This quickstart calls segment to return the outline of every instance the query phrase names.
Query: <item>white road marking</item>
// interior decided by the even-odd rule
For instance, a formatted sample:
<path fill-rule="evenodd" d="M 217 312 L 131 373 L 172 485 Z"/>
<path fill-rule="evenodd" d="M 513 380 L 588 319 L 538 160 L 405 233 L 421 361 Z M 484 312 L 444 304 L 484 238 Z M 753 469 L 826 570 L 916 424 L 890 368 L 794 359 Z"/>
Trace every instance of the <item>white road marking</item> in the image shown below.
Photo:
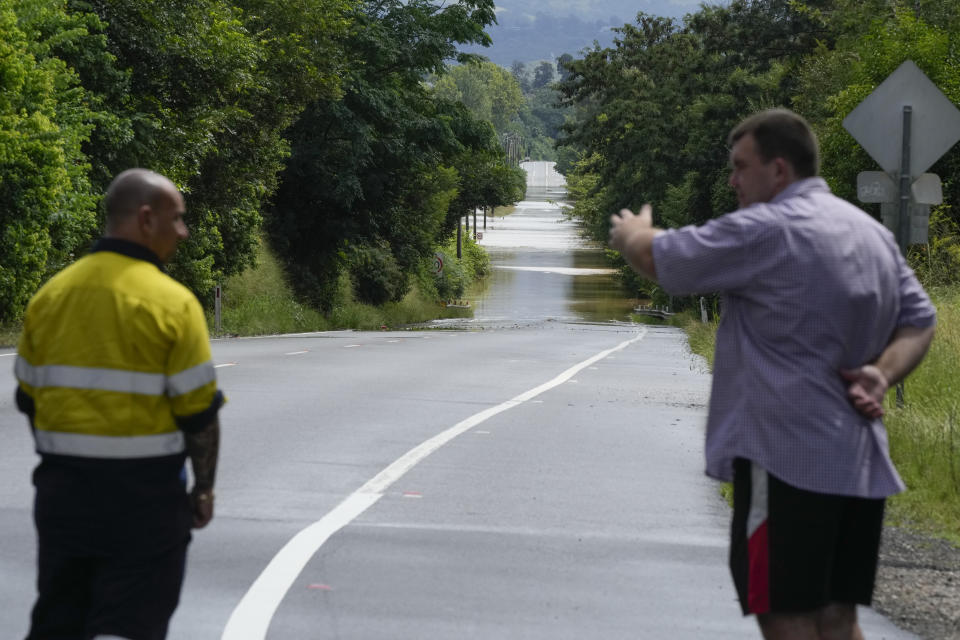
<path fill-rule="evenodd" d="M 237 363 L 225 363 L 223 364 L 215 365 L 214 368 L 218 368 L 236 366 Z"/>
<path fill-rule="evenodd" d="M 345 345 L 344 348 L 350 348 L 359 347 L 362 345 L 358 344 L 348 344 L 350 345 Z"/>
<path fill-rule="evenodd" d="M 0 357 L 4 357 L 13 356 L 17 355 L 16 351 L 12 353 L 0 354 Z"/>
<path fill-rule="evenodd" d="M 429 455 L 456 437 L 500 413 L 520 405 L 569 380 L 578 372 L 642 339 L 647 334 L 644 327 L 636 336 L 571 367 L 552 379 L 509 400 L 475 414 L 416 446 L 380 472 L 318 521 L 301 530 L 278 552 L 245 594 L 232 613 L 224 629 L 221 640 L 264 640 L 274 613 L 292 584 L 308 562 L 331 536 L 350 523 L 380 499 L 388 488 Z"/>
<path fill-rule="evenodd" d="M 304 354 L 310 352 L 307 350 L 300 350 L 302 351 L 297 351 L 285 353 L 284 355 L 295 355 Z"/>

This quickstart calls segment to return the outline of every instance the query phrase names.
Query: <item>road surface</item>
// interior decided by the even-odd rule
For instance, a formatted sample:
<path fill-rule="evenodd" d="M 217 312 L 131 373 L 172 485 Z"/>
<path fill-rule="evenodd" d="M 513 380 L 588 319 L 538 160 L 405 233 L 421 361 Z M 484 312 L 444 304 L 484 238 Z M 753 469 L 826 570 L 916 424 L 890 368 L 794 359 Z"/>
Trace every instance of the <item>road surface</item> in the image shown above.
<path fill-rule="evenodd" d="M 181 604 L 171 624 L 170 640 L 411 639 L 689 639 L 758 638 L 753 620 L 741 618 L 725 564 L 729 511 L 714 482 L 703 476 L 702 444 L 709 376 L 703 361 L 689 353 L 683 334 L 675 329 L 632 325 L 593 298 L 585 311 L 577 292 L 605 290 L 603 269 L 583 256 L 597 250 L 579 241 L 558 208 L 541 200 L 522 202 L 514 218 L 496 222 L 484 237 L 501 278 L 476 303 L 479 321 L 452 328 L 367 333 L 341 332 L 213 341 L 213 353 L 229 402 L 222 412 L 223 442 L 215 521 L 194 536 Z M 36 460 L 26 422 L 13 408 L 13 352 L 0 349 L 0 421 L 6 432 L 0 455 L 0 628 L 9 639 L 24 636 L 33 593 L 35 552 L 29 474 Z M 866 612 L 867 638 L 910 639 L 882 617 Z"/>

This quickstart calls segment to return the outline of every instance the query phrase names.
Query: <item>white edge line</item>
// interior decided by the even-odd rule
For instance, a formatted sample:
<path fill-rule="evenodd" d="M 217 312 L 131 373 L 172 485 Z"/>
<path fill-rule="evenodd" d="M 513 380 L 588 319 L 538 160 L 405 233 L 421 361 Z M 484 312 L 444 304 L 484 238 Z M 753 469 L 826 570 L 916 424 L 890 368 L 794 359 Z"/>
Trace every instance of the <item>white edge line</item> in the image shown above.
<path fill-rule="evenodd" d="M 13 352 L 13 353 L 0 354 L 0 357 L 6 357 L 13 356 L 17 355 L 17 352 Z"/>
<path fill-rule="evenodd" d="M 224 364 L 215 365 L 214 368 L 218 368 L 236 366 L 237 363 L 222 363 Z"/>
<path fill-rule="evenodd" d="M 221 640 L 265 640 L 272 617 L 294 581 L 310 559 L 331 536 L 355 519 L 381 498 L 385 490 L 421 461 L 448 442 L 475 426 L 500 413 L 528 401 L 568 380 L 583 369 L 642 339 L 648 331 L 644 328 L 636 336 L 571 367 L 554 378 L 507 401 L 473 415 L 413 448 L 367 482 L 319 520 L 297 533 L 274 557 L 245 594 L 232 613 L 221 636 Z"/>

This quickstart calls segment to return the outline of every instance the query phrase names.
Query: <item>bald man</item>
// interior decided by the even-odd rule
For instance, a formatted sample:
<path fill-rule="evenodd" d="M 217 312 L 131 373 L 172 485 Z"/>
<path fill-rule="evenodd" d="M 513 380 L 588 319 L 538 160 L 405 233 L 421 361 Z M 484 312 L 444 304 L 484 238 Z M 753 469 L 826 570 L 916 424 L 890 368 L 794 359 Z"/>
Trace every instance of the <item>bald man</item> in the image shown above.
<path fill-rule="evenodd" d="M 34 518 L 38 534 L 38 596 L 32 612 L 29 639 L 162 640 L 179 599 L 191 529 L 205 527 L 213 518 L 214 484 L 219 444 L 218 412 L 225 399 L 217 387 L 204 312 L 193 293 L 162 271 L 187 233 L 183 196 L 168 178 L 144 169 L 131 169 L 115 177 L 105 196 L 106 232 L 90 253 L 56 275 L 36 293 L 27 308 L 16 364 L 18 408 L 28 416 L 40 461 L 33 476 L 36 493 Z M 185 462 L 190 458 L 194 484 L 187 493 Z"/>

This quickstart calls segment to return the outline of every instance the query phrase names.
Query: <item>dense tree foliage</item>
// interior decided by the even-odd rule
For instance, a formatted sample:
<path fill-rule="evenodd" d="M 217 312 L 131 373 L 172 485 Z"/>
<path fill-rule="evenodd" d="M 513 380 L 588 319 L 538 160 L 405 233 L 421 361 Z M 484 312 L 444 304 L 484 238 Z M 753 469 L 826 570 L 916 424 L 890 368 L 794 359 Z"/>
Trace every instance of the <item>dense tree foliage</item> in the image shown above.
<path fill-rule="evenodd" d="M 178 253 L 170 271 L 207 301 L 212 284 L 251 265 L 264 214 L 269 214 L 268 230 L 305 296 L 322 304 L 345 266 L 363 298 L 374 302 L 402 296 L 411 275 L 454 227 L 466 200 L 483 184 L 481 203 L 501 202 L 505 191 L 488 187 L 493 180 L 516 186 L 490 124 L 452 99 L 438 99 L 423 79 L 442 75 L 449 61 L 478 62 L 478 57 L 457 52 L 459 44 L 490 44 L 485 28 L 494 21 L 493 0 L 432 1 L 302 0 L 200 0 L 188 3 L 160 0 L 0 0 L 0 221 L 0 321 L 15 320 L 40 282 L 85 251 L 100 230 L 99 199 L 109 181 L 121 170 L 137 165 L 168 175 L 185 192 L 191 236 Z"/>
<path fill-rule="evenodd" d="M 475 117 L 492 123 L 498 133 L 508 132 L 511 123 L 516 121 L 524 104 L 523 93 L 514 76 L 504 68 L 487 61 L 474 64 L 457 66 L 435 81 L 434 88 L 435 93 L 439 98 L 449 101 L 463 103 Z"/>
<path fill-rule="evenodd" d="M 86 174 L 88 166 L 81 149 L 99 115 L 75 74 L 64 62 L 50 55 L 53 46 L 68 46 L 85 35 L 84 21 L 71 19 L 61 5 L 35 0 L 0 0 L 0 134 L 0 322 L 15 318 L 44 277 L 70 260 L 71 254 L 94 227 L 93 211 L 94 201 Z"/>
<path fill-rule="evenodd" d="M 436 94 L 423 80 L 428 74 L 441 75 L 445 70 L 444 61 L 455 57 L 467 68 L 485 69 L 475 57 L 457 54 L 456 44 L 488 41 L 484 29 L 494 18 L 491 0 L 464 0 L 439 6 L 425 0 L 364 2 L 351 16 L 354 26 L 343 42 L 348 63 L 343 80 L 343 98 L 314 101 L 289 132 L 293 150 L 266 222 L 273 242 L 285 259 L 296 289 L 314 304 L 327 309 L 333 304 L 342 273 L 350 274 L 360 299 L 371 302 L 399 299 L 407 290 L 410 276 L 424 268 L 434 246 L 453 230 L 463 212 L 463 197 L 482 182 L 478 174 L 496 171 L 504 160 L 490 123 L 473 115 L 458 99 L 468 100 L 487 118 L 507 110 L 478 94 L 458 92 L 453 84 Z M 499 204 L 482 199 L 471 204 Z"/>
<path fill-rule="evenodd" d="M 575 114 L 564 128 L 560 164 L 577 199 L 575 213 L 598 240 L 606 237 L 610 212 L 651 201 L 658 225 L 673 226 L 702 222 L 733 209 L 736 203 L 727 181 L 725 135 L 741 118 L 765 107 L 791 106 L 810 120 L 819 134 L 823 151 L 823 173 L 838 194 L 853 198 L 856 172 L 877 167 L 842 128 L 842 119 L 905 59 L 914 59 L 955 102 L 960 102 L 956 33 L 958 11 L 954 4 L 939 0 L 901 5 L 884 0 L 854 1 L 735 0 L 728 6 L 705 6 L 681 22 L 640 14 L 635 23 L 620 27 L 614 48 L 596 48 L 564 66 L 571 74 L 559 85 L 565 102 Z M 958 157 L 954 150 L 939 163 L 941 175 L 952 177 Z M 952 179 L 945 189 L 952 199 L 959 195 Z M 630 285 L 656 293 L 655 288 L 634 281 Z"/>

